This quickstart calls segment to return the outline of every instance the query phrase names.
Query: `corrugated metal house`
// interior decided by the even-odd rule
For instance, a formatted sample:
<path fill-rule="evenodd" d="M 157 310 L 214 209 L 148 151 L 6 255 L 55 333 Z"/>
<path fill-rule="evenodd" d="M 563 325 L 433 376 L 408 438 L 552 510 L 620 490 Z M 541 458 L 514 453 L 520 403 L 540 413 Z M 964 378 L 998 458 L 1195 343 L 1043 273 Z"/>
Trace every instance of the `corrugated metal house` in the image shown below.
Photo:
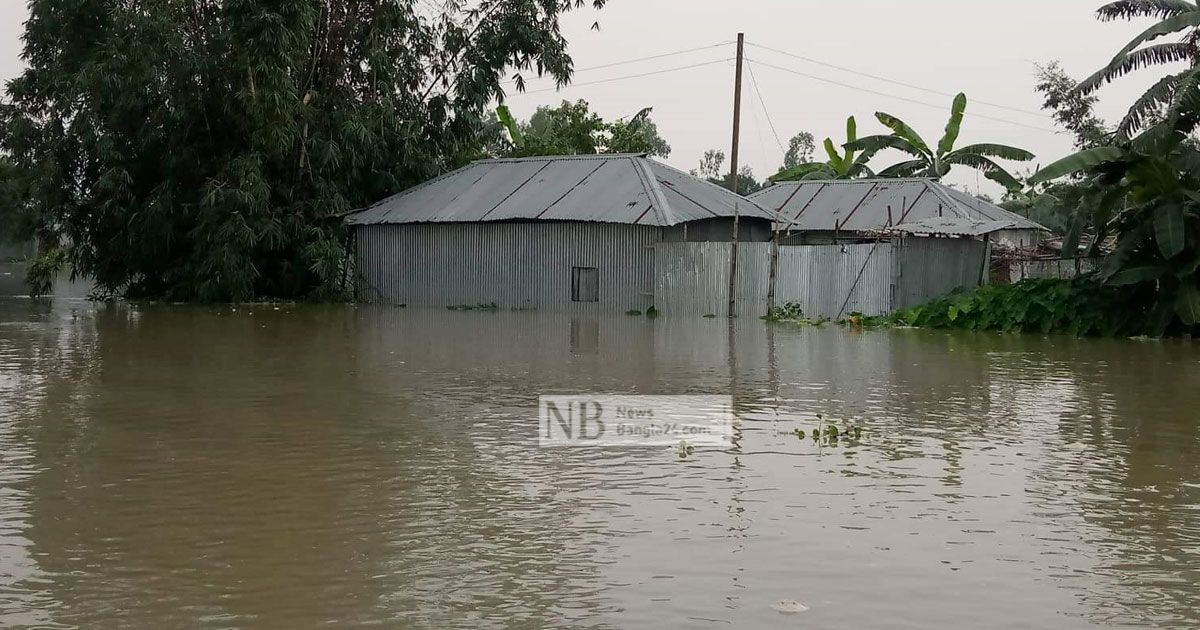
<path fill-rule="evenodd" d="M 778 215 L 778 228 L 785 233 L 785 244 L 822 244 L 851 241 L 857 238 L 876 238 L 878 232 L 909 224 L 941 219 L 958 219 L 987 226 L 993 241 L 1020 247 L 1035 247 L 1047 229 L 1026 218 L 930 179 L 910 178 L 904 179 L 817 180 L 778 183 L 751 195 L 751 199 Z"/>
<path fill-rule="evenodd" d="M 747 199 L 639 154 L 542 157 L 478 161 L 387 199 L 347 217 L 355 236 L 358 266 L 365 285 L 365 301 L 430 306 L 495 304 L 503 308 L 546 308 L 558 310 L 619 312 L 653 306 L 655 243 L 732 241 L 736 222 L 739 241 L 769 241 L 773 215 Z"/>

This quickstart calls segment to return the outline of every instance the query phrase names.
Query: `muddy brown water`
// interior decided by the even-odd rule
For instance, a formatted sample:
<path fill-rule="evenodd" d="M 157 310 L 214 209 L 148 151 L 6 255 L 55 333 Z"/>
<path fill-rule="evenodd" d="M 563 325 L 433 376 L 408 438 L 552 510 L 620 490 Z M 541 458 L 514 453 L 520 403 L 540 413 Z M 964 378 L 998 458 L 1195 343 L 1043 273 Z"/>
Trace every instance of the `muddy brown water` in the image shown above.
<path fill-rule="evenodd" d="M 761 321 L 570 316 L 541 313 L 464 313 L 347 306 L 144 306 L 0 300 L 0 626 L 60 628 L 288 628 L 376 626 L 402 628 L 985 628 L 1200 627 L 1200 347 L 1190 343 L 768 326 Z M 535 439 L 538 394 L 569 393 L 733 394 L 740 423 L 734 448 L 681 458 L 671 449 L 538 449 Z M 815 414 L 851 419 L 867 430 L 859 443 L 825 448 L 790 432 L 813 427 Z M 810 610 L 788 617 L 771 608 L 782 600 L 799 600 Z"/>

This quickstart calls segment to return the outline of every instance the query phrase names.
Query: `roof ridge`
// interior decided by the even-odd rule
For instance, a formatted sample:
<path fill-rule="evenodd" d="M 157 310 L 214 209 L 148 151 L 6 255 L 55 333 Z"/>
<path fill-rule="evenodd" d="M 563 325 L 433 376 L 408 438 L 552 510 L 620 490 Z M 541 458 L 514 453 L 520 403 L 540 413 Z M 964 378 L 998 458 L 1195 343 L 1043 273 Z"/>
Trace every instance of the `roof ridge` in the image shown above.
<path fill-rule="evenodd" d="M 750 195 L 741 195 L 714 183 L 704 178 L 694 175 L 665 163 L 646 156 L 645 161 L 672 171 L 680 175 L 694 180 L 704 185 L 720 191 L 726 195 L 735 197 L 735 204 L 743 202 L 748 202 L 753 206 L 769 214 L 774 214 L 771 210 L 752 200 Z"/>
<path fill-rule="evenodd" d="M 947 204 L 950 210 L 959 218 L 966 219 L 970 219 L 969 213 L 964 213 L 961 207 L 963 205 L 961 201 L 955 199 L 944 192 L 946 186 L 935 180 L 931 179 L 926 182 L 926 186 L 940 199 Z"/>
<path fill-rule="evenodd" d="M 644 153 L 612 153 L 610 154 L 579 154 L 557 155 L 531 156 L 504 158 L 490 158 L 475 160 L 472 164 L 507 163 L 546 161 L 595 160 L 606 160 L 623 159 L 648 156 Z"/>
<path fill-rule="evenodd" d="M 662 190 L 657 178 L 648 164 L 649 160 L 643 155 L 639 157 L 630 157 L 629 159 L 644 187 L 661 225 L 672 226 L 677 224 L 674 213 Z"/>

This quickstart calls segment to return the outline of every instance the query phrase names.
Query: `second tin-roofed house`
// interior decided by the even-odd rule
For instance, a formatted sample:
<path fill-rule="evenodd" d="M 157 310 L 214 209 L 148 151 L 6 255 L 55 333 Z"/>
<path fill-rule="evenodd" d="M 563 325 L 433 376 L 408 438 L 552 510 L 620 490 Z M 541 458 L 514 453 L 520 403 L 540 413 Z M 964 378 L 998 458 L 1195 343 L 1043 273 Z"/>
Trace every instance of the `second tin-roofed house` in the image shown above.
<path fill-rule="evenodd" d="M 918 229 L 928 233 L 928 225 L 954 220 L 956 224 L 971 224 L 986 231 L 974 235 L 990 234 L 992 241 L 1019 247 L 1034 247 L 1047 231 L 1044 227 L 1026 218 L 931 179 L 911 178 L 905 179 L 820 180 L 782 182 L 767 187 L 749 198 L 777 215 L 784 244 L 824 244 L 838 242 L 852 242 L 856 239 L 875 240 L 881 232 L 904 232 L 908 225 L 921 224 Z"/>
<path fill-rule="evenodd" d="M 769 241 L 773 215 L 755 203 L 647 157 L 635 154 L 538 157 L 479 161 L 384 200 L 347 218 L 356 241 L 358 268 L 365 284 L 363 300 L 417 306 L 495 305 L 510 308 L 621 312 L 653 306 L 655 244 L 660 242 L 733 241 L 736 224 L 738 241 Z"/>

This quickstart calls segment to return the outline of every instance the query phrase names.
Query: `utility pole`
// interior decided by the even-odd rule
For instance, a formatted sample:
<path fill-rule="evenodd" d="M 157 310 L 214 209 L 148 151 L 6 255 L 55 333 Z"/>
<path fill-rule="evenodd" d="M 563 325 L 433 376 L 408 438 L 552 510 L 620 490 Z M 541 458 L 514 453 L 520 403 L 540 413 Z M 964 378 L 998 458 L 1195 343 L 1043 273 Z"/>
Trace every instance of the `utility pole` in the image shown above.
<path fill-rule="evenodd" d="M 744 33 L 739 33 L 737 39 L 736 70 L 734 92 L 734 101 L 731 158 L 731 189 L 735 194 L 739 192 L 738 171 L 739 163 L 740 127 L 741 100 L 744 53 Z"/>
<path fill-rule="evenodd" d="M 732 136 L 731 163 L 731 189 L 733 193 L 738 194 L 738 167 L 740 136 L 741 95 L 744 53 L 744 33 L 739 33 L 737 40 L 737 54 L 734 99 L 734 115 Z M 731 252 L 728 303 L 728 311 L 727 316 L 731 318 L 736 317 L 736 295 L 738 264 L 739 224 L 740 207 L 735 207 L 735 214 L 733 224 L 733 236 L 731 246 Z"/>

